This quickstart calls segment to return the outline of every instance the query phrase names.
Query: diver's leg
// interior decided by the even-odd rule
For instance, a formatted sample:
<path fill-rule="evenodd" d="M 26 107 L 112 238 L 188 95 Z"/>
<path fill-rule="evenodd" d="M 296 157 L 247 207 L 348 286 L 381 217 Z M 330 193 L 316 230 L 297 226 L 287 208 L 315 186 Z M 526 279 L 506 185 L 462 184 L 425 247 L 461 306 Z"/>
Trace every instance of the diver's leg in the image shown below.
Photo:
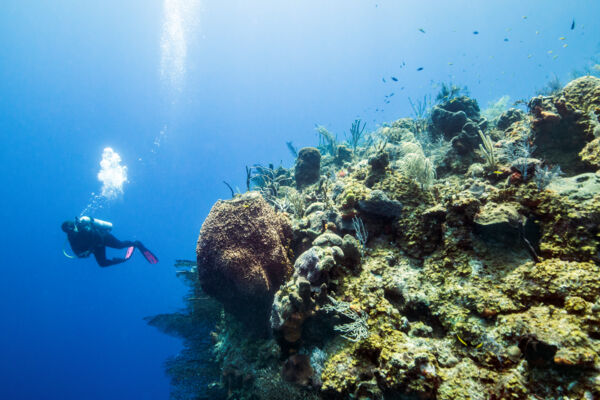
<path fill-rule="evenodd" d="M 105 246 L 117 249 L 121 249 L 133 246 L 137 247 L 137 246 L 136 242 L 130 241 L 122 241 L 118 240 L 115 236 L 109 233 L 106 233 L 103 238 L 103 241 Z"/>
<path fill-rule="evenodd" d="M 125 262 L 128 259 L 119 258 L 107 259 L 106 256 L 106 249 L 103 245 L 102 247 L 96 249 L 93 253 L 99 266 L 104 267 L 106 267 Z"/>

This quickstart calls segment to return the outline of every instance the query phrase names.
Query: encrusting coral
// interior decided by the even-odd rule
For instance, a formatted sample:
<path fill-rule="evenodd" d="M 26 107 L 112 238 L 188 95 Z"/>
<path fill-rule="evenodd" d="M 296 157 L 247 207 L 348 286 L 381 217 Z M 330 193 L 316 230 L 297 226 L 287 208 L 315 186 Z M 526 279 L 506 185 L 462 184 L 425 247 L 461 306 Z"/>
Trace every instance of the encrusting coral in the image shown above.
<path fill-rule="evenodd" d="M 223 397 L 239 399 L 455 399 L 600 398 L 600 164 L 598 160 L 600 79 L 588 77 L 576 79 L 554 95 L 531 99 L 528 113 L 511 108 L 490 122 L 481 117 L 476 101 L 465 96 L 442 99 L 431 111 L 429 120 L 401 119 L 358 138 L 349 147 L 330 140 L 326 152 L 311 148 L 299 152 L 314 161 L 298 160 L 294 174 L 299 181 L 282 184 L 274 201 L 295 203 L 295 207 L 280 207 L 276 213 L 257 193 L 236 196 L 233 200 L 218 203 L 203 225 L 198 246 L 197 282 L 225 307 L 213 334 L 212 352 L 221 369 L 221 379 L 212 386 L 221 388 Z M 268 321 L 269 337 L 262 336 L 247 327 L 254 321 Z"/>

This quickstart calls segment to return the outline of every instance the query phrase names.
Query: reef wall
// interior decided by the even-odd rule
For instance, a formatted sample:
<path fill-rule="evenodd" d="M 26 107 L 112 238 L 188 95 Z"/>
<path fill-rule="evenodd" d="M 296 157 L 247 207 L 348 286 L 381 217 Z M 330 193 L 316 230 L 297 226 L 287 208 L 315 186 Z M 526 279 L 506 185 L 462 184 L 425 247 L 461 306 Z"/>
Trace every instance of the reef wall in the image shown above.
<path fill-rule="evenodd" d="M 218 300 L 225 312 L 218 315 L 212 336 L 211 359 L 219 365 L 220 376 L 212 384 L 213 398 L 248 399 L 591 399 L 600 398 L 600 169 L 598 145 L 600 138 L 600 79 L 585 76 L 570 83 L 557 94 L 532 98 L 526 111 L 512 108 L 490 122 L 483 117 L 474 98 L 445 96 L 423 119 L 401 119 L 364 134 L 359 121 L 351 126 L 358 138 L 354 143 L 339 143 L 320 126 L 321 146 L 300 151 L 295 169 L 260 167 L 250 171 L 251 192 L 217 203 L 204 223 L 198 240 L 197 263 L 188 277 L 207 294 Z M 192 337 L 194 328 L 179 334 Z"/>

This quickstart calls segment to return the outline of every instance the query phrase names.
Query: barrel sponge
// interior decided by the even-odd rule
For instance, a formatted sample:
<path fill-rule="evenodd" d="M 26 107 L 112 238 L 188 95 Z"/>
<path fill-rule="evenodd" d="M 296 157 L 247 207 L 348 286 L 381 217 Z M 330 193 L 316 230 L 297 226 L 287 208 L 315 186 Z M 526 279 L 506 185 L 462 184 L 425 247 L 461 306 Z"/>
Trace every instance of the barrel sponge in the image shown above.
<path fill-rule="evenodd" d="M 217 201 L 204 222 L 201 229 L 197 244 L 198 278 L 204 291 L 221 302 L 227 311 L 254 328 L 263 329 L 266 325 L 274 295 L 280 287 L 292 273 L 289 246 L 292 236 L 291 224 L 284 214 L 277 214 L 261 195 L 255 192 L 251 192 L 226 201 Z"/>

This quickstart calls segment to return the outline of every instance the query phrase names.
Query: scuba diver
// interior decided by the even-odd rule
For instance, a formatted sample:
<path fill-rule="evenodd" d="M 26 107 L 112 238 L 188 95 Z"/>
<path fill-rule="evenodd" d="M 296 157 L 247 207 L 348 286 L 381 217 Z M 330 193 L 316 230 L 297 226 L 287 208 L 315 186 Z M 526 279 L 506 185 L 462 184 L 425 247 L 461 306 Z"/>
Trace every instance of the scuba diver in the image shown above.
<path fill-rule="evenodd" d="M 158 263 L 157 257 L 151 252 L 139 241 L 121 241 L 111 234 L 112 223 L 86 216 L 70 221 L 66 221 L 61 225 L 62 229 L 67 235 L 68 241 L 76 257 L 68 255 L 63 248 L 63 253 L 70 258 L 83 258 L 93 254 L 99 266 L 104 267 L 122 263 L 128 260 L 132 255 L 135 248 L 139 250 L 149 263 L 154 264 Z M 106 259 L 106 247 L 121 249 L 127 248 L 125 258 L 118 258 Z"/>

